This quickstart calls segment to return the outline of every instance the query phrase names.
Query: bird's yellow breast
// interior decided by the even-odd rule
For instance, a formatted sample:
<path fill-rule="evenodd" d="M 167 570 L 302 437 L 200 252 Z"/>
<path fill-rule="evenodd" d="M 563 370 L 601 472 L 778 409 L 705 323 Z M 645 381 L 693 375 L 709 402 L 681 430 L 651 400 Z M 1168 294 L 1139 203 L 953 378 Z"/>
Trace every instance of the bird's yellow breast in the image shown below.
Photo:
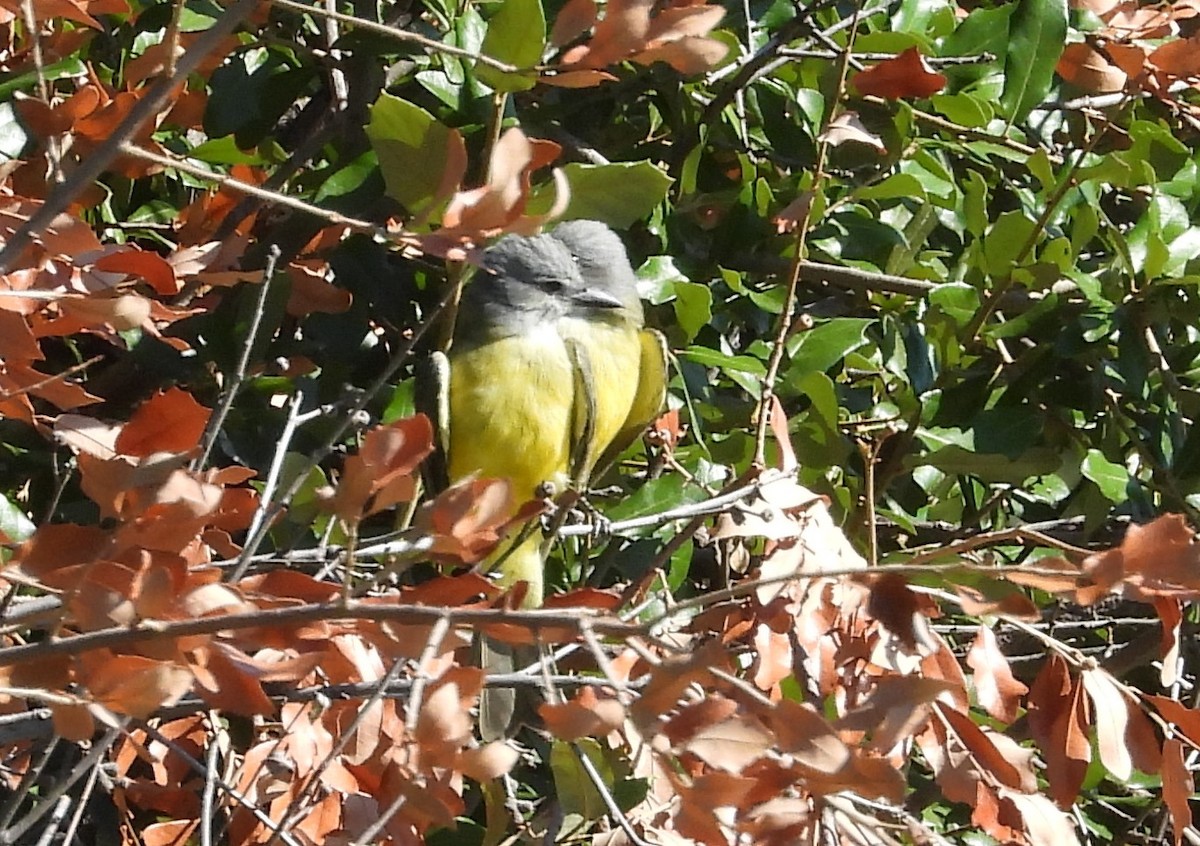
<path fill-rule="evenodd" d="M 454 481 L 472 473 L 511 480 L 515 499 L 522 501 L 533 498 L 536 488 L 545 480 L 564 485 L 569 464 L 574 384 L 572 364 L 566 346 L 550 324 L 534 332 L 481 344 L 451 353 L 449 395 L 451 427 L 448 450 L 449 475 Z"/>

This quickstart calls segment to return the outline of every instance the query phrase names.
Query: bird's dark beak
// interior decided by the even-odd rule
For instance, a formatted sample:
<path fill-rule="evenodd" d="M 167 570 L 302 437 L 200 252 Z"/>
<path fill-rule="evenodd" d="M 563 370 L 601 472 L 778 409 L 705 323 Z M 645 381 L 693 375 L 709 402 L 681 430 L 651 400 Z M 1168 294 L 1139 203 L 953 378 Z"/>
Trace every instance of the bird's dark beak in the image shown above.
<path fill-rule="evenodd" d="M 622 302 L 611 294 L 605 291 L 593 288 L 585 288 L 572 294 L 571 300 L 580 305 L 596 308 L 619 308 L 623 306 Z"/>

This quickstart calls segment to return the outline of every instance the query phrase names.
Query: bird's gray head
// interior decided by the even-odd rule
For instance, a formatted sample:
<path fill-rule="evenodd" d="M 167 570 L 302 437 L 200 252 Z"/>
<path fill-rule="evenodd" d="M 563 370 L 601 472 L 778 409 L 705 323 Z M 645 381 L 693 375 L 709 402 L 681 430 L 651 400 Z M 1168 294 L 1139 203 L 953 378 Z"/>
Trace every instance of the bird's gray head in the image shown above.
<path fill-rule="evenodd" d="M 487 335 L 520 333 L 545 322 L 568 316 L 604 315 L 622 307 L 621 300 L 606 291 L 588 285 L 575 258 L 563 242 L 548 235 L 525 236 L 508 235 L 485 251 L 481 264 L 482 271 L 465 291 L 463 305 L 466 332 L 473 332 L 471 325 L 476 322 L 480 331 Z"/>
<path fill-rule="evenodd" d="M 636 286 L 636 277 L 622 241 L 609 227 L 599 221 L 589 220 L 572 220 L 559 225 L 549 234 L 566 246 L 574 258 L 585 281 L 594 288 L 607 292 L 620 300 L 627 311 L 627 316 L 640 325 L 643 319 L 643 308 Z"/>

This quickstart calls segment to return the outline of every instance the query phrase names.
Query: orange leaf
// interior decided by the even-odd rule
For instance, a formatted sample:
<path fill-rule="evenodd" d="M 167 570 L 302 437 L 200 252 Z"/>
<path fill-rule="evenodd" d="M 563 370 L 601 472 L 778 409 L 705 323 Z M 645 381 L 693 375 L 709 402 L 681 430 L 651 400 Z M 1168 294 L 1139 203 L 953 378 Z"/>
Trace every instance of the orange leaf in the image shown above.
<path fill-rule="evenodd" d="M 976 692 L 980 703 L 991 716 L 1007 724 L 1015 720 L 1020 697 L 1028 693 L 1028 687 L 1013 677 L 1008 661 L 999 648 L 995 635 L 989 627 L 982 626 L 967 656 L 967 663 L 973 669 Z"/>
<path fill-rule="evenodd" d="M 1163 797 L 1171 817 L 1175 845 L 1180 846 L 1184 841 L 1185 832 L 1191 828 L 1193 819 L 1189 801 L 1194 791 L 1194 783 L 1192 775 L 1185 762 L 1183 744 L 1176 738 L 1171 738 L 1164 744 L 1162 773 L 1163 783 Z"/>
<path fill-rule="evenodd" d="M 1085 42 L 1066 44 L 1055 71 L 1066 81 L 1089 93 L 1109 93 L 1123 90 L 1127 80 L 1127 74 L 1115 65 L 1104 55 Z"/>
<path fill-rule="evenodd" d="M 423 459 L 432 452 L 432 425 L 427 417 L 419 414 L 371 430 L 365 435 L 359 453 L 347 459 L 332 507 L 337 515 L 346 521 L 357 521 L 366 515 L 386 509 L 399 502 L 411 500 L 415 493 L 414 471 Z"/>
<path fill-rule="evenodd" d="M 537 709 L 550 732 L 560 740 L 570 741 L 589 736 L 604 735 L 621 727 L 625 716 L 624 706 L 614 698 L 598 698 L 594 687 L 585 687 L 570 701 L 560 704 L 545 703 Z"/>
<path fill-rule="evenodd" d="M 769 751 L 773 744 L 773 735 L 754 719 L 745 715 L 735 715 L 721 722 L 704 727 L 685 743 L 684 748 L 710 766 L 731 773 L 738 773 Z"/>
<path fill-rule="evenodd" d="M 1200 744 L 1200 710 L 1189 708 L 1178 701 L 1167 697 L 1150 694 L 1142 694 L 1143 698 L 1153 704 L 1162 717 L 1170 723 L 1194 744 Z"/>
<path fill-rule="evenodd" d="M 1029 724 L 1031 733 L 1045 760 L 1050 797 L 1062 808 L 1070 807 L 1077 796 L 1091 758 L 1091 745 L 1088 738 L 1089 715 L 1081 683 L 1071 680 L 1065 661 L 1053 652 L 1033 683 L 1027 699 Z"/>
<path fill-rule="evenodd" d="M 182 453 L 196 447 L 207 424 L 211 411 L 197 403 L 191 395 L 179 388 L 170 388 L 159 392 L 137 409 L 118 437 L 115 446 L 118 452 L 125 455 L 146 456 L 159 452 Z"/>
<path fill-rule="evenodd" d="M 155 253 L 136 249 L 125 249 L 118 252 L 109 253 L 96 261 L 94 267 L 99 270 L 110 272 L 125 273 L 143 278 L 159 294 L 169 296 L 178 293 L 181 287 L 173 268 L 165 259 Z"/>
<path fill-rule="evenodd" d="M 192 672 L 171 662 L 157 661 L 134 655 L 115 655 L 107 650 L 95 650 L 82 654 L 77 660 L 77 678 L 88 690 L 96 702 L 118 713 L 143 719 L 148 717 L 162 706 L 173 704 L 191 689 L 193 681 Z"/>
<path fill-rule="evenodd" d="M 932 70 L 916 47 L 911 47 L 896 57 L 882 61 L 872 67 L 858 73 L 851 80 L 859 92 L 865 96 L 878 96 L 886 99 L 925 98 L 943 89 L 948 82 L 945 76 Z"/>
<path fill-rule="evenodd" d="M 597 16 L 597 8 L 595 0 L 568 0 L 556 17 L 548 39 L 550 44 L 556 47 L 562 47 L 589 30 L 595 23 Z"/>

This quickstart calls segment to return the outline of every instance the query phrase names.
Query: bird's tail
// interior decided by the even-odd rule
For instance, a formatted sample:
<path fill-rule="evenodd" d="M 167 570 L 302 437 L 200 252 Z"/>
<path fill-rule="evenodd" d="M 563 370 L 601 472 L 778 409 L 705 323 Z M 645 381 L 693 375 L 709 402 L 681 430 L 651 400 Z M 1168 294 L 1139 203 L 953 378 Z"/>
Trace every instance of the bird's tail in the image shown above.
<path fill-rule="evenodd" d="M 496 560 L 495 569 L 499 576 L 499 584 L 506 589 L 522 581 L 529 583 L 523 599 L 522 608 L 540 607 L 544 594 L 544 562 L 541 551 L 542 533 L 535 530 L 510 549 L 500 547 L 484 565 Z M 481 736 L 485 742 L 510 736 L 523 713 L 534 709 L 537 697 L 535 686 L 488 686 L 482 692 L 479 705 L 479 722 Z M 479 665 L 489 676 L 514 673 L 535 663 L 540 655 L 538 647 L 510 645 L 481 634 L 475 639 Z"/>

